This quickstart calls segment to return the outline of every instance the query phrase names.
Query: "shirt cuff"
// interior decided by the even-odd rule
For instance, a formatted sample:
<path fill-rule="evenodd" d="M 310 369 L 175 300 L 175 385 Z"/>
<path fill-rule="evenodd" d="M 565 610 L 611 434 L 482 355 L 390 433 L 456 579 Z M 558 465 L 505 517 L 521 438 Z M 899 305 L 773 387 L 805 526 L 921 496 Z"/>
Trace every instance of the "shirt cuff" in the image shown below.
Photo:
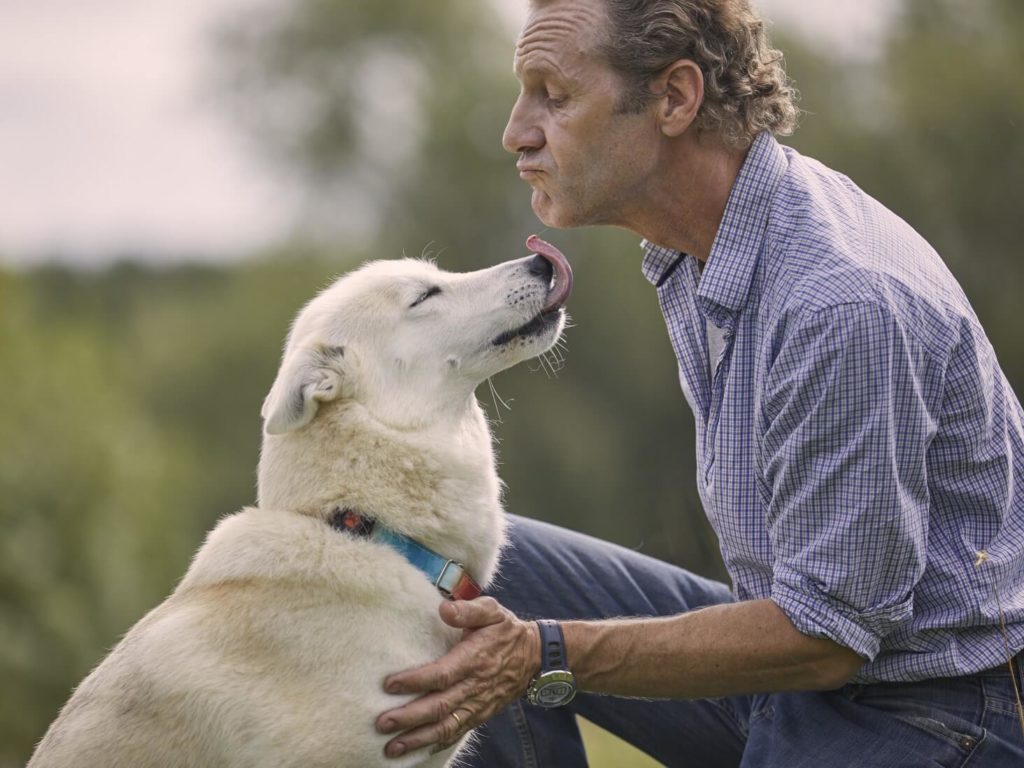
<path fill-rule="evenodd" d="M 912 596 L 895 604 L 859 611 L 854 607 L 841 602 L 824 592 L 810 580 L 795 572 L 777 569 L 771 592 L 772 599 L 801 633 L 813 637 L 826 638 L 852 650 L 872 662 L 879 652 L 882 639 L 912 615 Z"/>

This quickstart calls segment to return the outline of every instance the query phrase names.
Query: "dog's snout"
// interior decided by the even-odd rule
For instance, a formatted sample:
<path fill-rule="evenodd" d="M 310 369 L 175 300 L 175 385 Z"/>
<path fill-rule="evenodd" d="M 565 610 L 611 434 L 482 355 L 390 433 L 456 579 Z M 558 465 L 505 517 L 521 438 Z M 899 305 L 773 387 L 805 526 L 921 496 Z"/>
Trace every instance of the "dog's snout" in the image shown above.
<path fill-rule="evenodd" d="M 544 256 L 537 254 L 527 265 L 527 269 L 531 275 L 542 278 L 545 282 L 550 282 L 554 273 L 552 264 Z"/>

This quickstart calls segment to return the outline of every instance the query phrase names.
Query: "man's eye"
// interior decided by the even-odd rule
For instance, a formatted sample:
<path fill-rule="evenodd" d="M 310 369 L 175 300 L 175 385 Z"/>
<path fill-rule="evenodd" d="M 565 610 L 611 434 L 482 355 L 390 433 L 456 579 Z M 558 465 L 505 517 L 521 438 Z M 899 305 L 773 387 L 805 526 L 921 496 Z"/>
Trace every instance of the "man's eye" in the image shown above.
<path fill-rule="evenodd" d="M 441 293 L 441 287 L 434 286 L 424 291 L 410 306 L 410 308 L 416 307 L 427 299 L 433 296 Z"/>
<path fill-rule="evenodd" d="M 546 98 L 548 105 L 554 108 L 558 108 L 564 106 L 568 100 L 568 96 L 547 93 Z"/>

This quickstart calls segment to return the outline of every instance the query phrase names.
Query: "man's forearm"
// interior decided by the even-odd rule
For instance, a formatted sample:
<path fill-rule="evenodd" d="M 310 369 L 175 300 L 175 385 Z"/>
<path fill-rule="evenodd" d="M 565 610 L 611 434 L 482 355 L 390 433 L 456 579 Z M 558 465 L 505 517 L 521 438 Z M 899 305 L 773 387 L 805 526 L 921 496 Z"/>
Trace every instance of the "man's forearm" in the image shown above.
<path fill-rule="evenodd" d="M 737 693 L 839 687 L 863 662 L 856 654 L 830 641 L 810 638 L 799 633 L 781 610 L 769 600 L 715 606 L 671 618 L 562 623 L 569 665 L 583 690 L 628 696 L 659 698 L 713 697 Z M 395 734 L 385 749 L 390 757 L 435 744 L 451 744 L 465 728 L 477 726 L 521 695 L 540 667 L 540 639 L 535 625 L 518 618 L 490 597 L 441 604 L 439 611 L 446 624 L 463 631 L 463 639 L 445 656 L 429 664 L 388 676 L 384 689 L 393 694 L 418 694 L 417 698 L 380 715 L 375 724 L 380 733 Z"/>
<path fill-rule="evenodd" d="M 713 697 L 743 693 L 836 688 L 848 680 L 865 661 L 854 652 L 831 641 L 801 634 L 772 600 L 757 600 L 709 607 L 674 617 L 562 623 L 570 665 L 582 690 L 616 695 L 656 698 L 684 698 Z"/>

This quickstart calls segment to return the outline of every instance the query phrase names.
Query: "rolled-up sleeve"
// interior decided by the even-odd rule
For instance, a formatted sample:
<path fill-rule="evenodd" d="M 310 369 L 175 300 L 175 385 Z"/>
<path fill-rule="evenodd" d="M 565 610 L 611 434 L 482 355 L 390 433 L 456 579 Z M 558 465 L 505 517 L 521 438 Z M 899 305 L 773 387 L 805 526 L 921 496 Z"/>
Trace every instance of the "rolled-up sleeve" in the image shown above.
<path fill-rule="evenodd" d="M 920 380 L 928 355 L 907 329 L 900 326 L 887 306 L 870 303 L 850 303 L 789 317 L 767 378 L 760 409 L 761 455 L 769 534 L 774 556 L 772 598 L 803 634 L 830 639 L 873 660 L 884 638 L 913 615 L 913 589 L 924 571 L 928 529 L 928 482 L 925 449 L 936 428 Z"/>

